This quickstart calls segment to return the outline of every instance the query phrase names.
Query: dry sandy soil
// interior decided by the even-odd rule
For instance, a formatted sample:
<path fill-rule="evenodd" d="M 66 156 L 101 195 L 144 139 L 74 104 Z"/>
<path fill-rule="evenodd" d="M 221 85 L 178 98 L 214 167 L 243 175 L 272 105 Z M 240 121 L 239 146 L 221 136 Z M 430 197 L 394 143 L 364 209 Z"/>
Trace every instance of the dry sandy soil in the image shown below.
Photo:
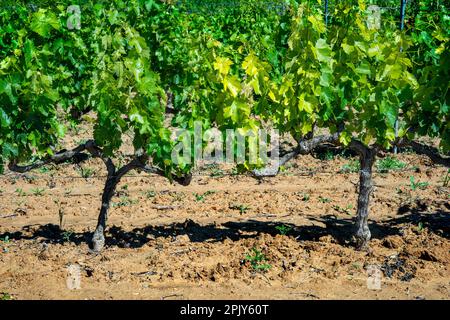
<path fill-rule="evenodd" d="M 121 181 L 110 215 L 106 249 L 100 254 L 89 253 L 88 241 L 95 227 L 106 170 L 98 159 L 90 159 L 78 165 L 70 164 L 51 166 L 22 175 L 8 173 L 0 178 L 0 298 L 25 299 L 450 299 L 450 189 L 442 186 L 447 168 L 433 165 L 428 158 L 403 152 L 397 157 L 408 166 L 394 172 L 374 174 L 376 187 L 372 199 L 370 222 L 373 238 L 370 251 L 355 251 L 350 242 L 357 194 L 358 174 L 339 172 L 352 158 L 337 156 L 330 160 L 321 160 L 316 156 L 303 156 L 290 163 L 287 169 L 277 177 L 258 180 L 212 166 L 197 174 L 189 187 L 172 185 L 162 177 L 132 172 Z M 81 273 L 80 289 L 72 290 L 67 287 L 68 269 L 72 265 L 79 266 Z M 381 271 L 381 287 L 378 291 L 367 287 L 368 271 L 374 265 Z M 252 265 L 247 256 L 254 256 L 253 248 L 261 251 L 265 259 Z M 416 181 L 427 182 L 429 186 L 412 190 L 410 185 L 410 176 L 414 176 Z"/>

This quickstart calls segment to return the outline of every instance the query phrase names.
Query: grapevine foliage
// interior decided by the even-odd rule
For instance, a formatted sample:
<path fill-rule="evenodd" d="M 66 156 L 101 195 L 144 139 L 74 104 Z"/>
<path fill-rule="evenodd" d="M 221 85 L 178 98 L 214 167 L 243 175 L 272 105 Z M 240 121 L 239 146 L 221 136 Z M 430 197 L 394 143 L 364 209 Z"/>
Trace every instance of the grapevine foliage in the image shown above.
<path fill-rule="evenodd" d="M 155 164 L 169 175 L 186 173 L 192 168 L 189 163 L 172 163 L 171 155 L 175 142 L 171 140 L 171 125 L 192 130 L 194 121 L 201 121 L 204 128 L 256 130 L 264 123 L 269 123 L 298 140 L 320 126 L 334 132 L 343 127 L 339 141 L 346 146 L 354 138 L 367 145 L 375 143 L 387 148 L 395 142 L 394 124 L 400 118 L 400 136 L 431 135 L 439 138 L 445 151 L 450 145 L 448 113 L 449 97 L 449 9 L 441 3 L 437 14 L 435 1 L 415 1 L 415 17 L 407 21 L 406 30 L 400 31 L 394 15 L 384 21 L 381 29 L 370 28 L 367 23 L 367 6 L 371 1 L 335 1 L 328 26 L 324 22 L 323 1 L 273 1 L 275 8 L 260 1 L 238 1 L 239 6 L 221 8 L 221 0 L 207 10 L 191 1 L 121 0 L 107 1 L 59 1 L 23 1 L 5 2 L 0 13 L 0 171 L 6 161 L 27 162 L 53 155 L 69 126 L 76 126 L 83 120 L 93 121 L 95 142 L 107 156 L 112 156 L 122 144 L 124 132 L 133 132 L 133 144 L 136 150 L 145 150 Z M 81 29 L 71 29 L 66 26 L 72 14 L 66 8 L 77 3 L 81 11 Z M 174 94 L 173 105 L 176 114 L 170 127 L 165 121 L 165 111 L 168 100 L 166 93 Z"/>
<path fill-rule="evenodd" d="M 405 115 L 408 122 L 417 134 L 424 136 L 440 137 L 443 150 L 450 150 L 450 121 L 449 117 L 450 95 L 449 89 L 450 83 L 450 7 L 434 1 L 419 1 L 417 9 L 418 13 L 415 18 L 414 24 L 408 31 L 411 37 L 413 45 L 409 54 L 414 65 L 413 72 L 419 83 L 419 87 L 414 96 L 414 103 L 409 105 Z"/>

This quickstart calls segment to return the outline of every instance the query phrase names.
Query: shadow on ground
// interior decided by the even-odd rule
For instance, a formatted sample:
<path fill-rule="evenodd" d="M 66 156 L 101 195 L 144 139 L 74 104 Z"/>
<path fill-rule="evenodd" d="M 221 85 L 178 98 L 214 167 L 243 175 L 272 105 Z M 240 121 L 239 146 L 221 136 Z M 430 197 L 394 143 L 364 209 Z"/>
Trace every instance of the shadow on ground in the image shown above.
<path fill-rule="evenodd" d="M 127 231 L 118 226 L 112 226 L 108 229 L 106 242 L 107 246 L 138 248 L 143 246 L 153 238 L 161 237 L 174 239 L 180 235 L 187 235 L 192 242 L 211 242 L 222 241 L 228 238 L 234 241 L 247 238 L 254 238 L 261 234 L 280 235 L 279 227 L 285 224 L 284 230 L 288 236 L 293 236 L 300 241 L 304 240 L 317 241 L 321 237 L 329 235 L 338 243 L 342 245 L 350 245 L 350 239 L 354 229 L 352 217 L 342 219 L 332 215 L 326 215 L 318 217 L 308 217 L 309 224 L 299 226 L 292 224 L 254 220 L 249 220 L 241 222 L 228 222 L 220 224 L 201 225 L 191 220 L 180 223 L 175 223 L 168 225 L 151 225 Z M 432 213 L 423 212 L 420 208 L 409 208 L 401 207 L 397 217 L 379 222 L 370 221 L 369 225 L 373 239 L 382 239 L 387 236 L 394 235 L 402 235 L 403 229 L 409 224 L 425 227 L 441 237 L 450 238 L 450 211 L 439 211 Z M 12 240 L 40 240 L 44 242 L 61 244 L 69 242 L 77 244 L 90 243 L 91 232 L 72 232 L 61 230 L 58 225 L 48 224 L 41 226 L 25 226 L 19 231 L 0 234 L 0 239 L 7 237 Z"/>

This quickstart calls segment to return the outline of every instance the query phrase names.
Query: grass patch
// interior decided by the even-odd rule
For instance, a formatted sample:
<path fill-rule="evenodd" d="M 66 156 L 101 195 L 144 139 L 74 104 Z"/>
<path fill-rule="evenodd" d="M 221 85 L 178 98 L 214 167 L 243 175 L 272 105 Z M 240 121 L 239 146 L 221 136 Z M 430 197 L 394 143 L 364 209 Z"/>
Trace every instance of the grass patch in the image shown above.
<path fill-rule="evenodd" d="M 150 199 L 155 197 L 156 196 L 156 192 L 152 190 L 148 190 L 150 191 L 147 191 L 144 193 L 147 199 Z"/>
<path fill-rule="evenodd" d="M 345 213 L 346 214 L 351 215 L 351 209 L 353 209 L 353 205 L 350 204 L 348 205 L 344 208 L 339 206 L 340 205 L 335 205 L 334 204 L 333 209 L 341 213 Z"/>
<path fill-rule="evenodd" d="M 339 172 L 342 173 L 357 173 L 360 169 L 360 162 L 356 159 L 352 160 L 351 160 L 346 164 L 342 166 Z"/>
<path fill-rule="evenodd" d="M 74 232 L 70 230 L 69 231 L 65 231 L 61 234 L 63 241 L 68 242 L 70 242 L 71 237 L 74 235 Z"/>
<path fill-rule="evenodd" d="M 94 175 L 95 171 L 94 169 L 87 167 L 86 168 L 80 167 L 79 171 L 81 176 L 86 179 L 92 177 Z"/>
<path fill-rule="evenodd" d="M 319 201 L 322 203 L 327 203 L 331 202 L 331 199 L 320 196 L 319 197 Z"/>
<path fill-rule="evenodd" d="M 0 300 L 3 301 L 12 300 L 12 296 L 9 293 L 5 292 L 1 292 L 0 295 Z"/>
<path fill-rule="evenodd" d="M 126 196 L 122 196 L 118 202 L 114 202 L 112 203 L 112 207 L 124 207 L 133 205 L 138 203 L 138 200 L 133 200 Z"/>
<path fill-rule="evenodd" d="M 400 170 L 406 168 L 407 164 L 395 158 L 395 157 L 388 156 L 384 158 L 377 161 L 376 164 L 377 171 L 381 173 L 386 173 L 390 171 Z"/>
<path fill-rule="evenodd" d="M 43 196 L 45 192 L 45 189 L 43 188 L 33 188 L 35 189 L 31 189 L 32 194 L 36 196 Z"/>
<path fill-rule="evenodd" d="M 25 196 L 27 195 L 26 192 L 24 192 L 22 188 L 18 188 L 14 191 L 19 195 L 17 196 Z"/>

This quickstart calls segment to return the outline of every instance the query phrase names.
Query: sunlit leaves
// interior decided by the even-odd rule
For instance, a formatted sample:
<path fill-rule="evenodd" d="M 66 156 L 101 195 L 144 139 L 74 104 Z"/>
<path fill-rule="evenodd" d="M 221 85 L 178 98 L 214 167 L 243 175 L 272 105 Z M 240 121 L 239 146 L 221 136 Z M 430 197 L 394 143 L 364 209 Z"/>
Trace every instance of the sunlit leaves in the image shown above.
<path fill-rule="evenodd" d="M 346 146 L 350 143 L 352 139 L 352 135 L 349 132 L 345 131 L 340 134 L 339 139 L 340 143 L 341 143 L 345 146 Z"/>
<path fill-rule="evenodd" d="M 319 33 L 324 33 L 326 30 L 325 24 L 323 21 L 322 17 L 316 16 L 310 16 L 309 15 L 308 20 L 311 24 L 314 30 L 318 32 Z"/>
<path fill-rule="evenodd" d="M 17 99 L 17 98 L 13 92 L 13 88 L 11 82 L 9 82 L 5 79 L 6 80 L 0 80 L 0 94 L 4 93 L 9 99 L 12 105 L 16 105 L 18 100 Z"/>
<path fill-rule="evenodd" d="M 250 108 L 243 99 L 235 99 L 231 104 L 231 105 L 224 108 L 224 117 L 227 118 L 231 118 L 231 119 L 234 123 L 238 123 L 241 119 L 249 118 L 248 117 L 250 114 Z"/>
<path fill-rule="evenodd" d="M 258 58 L 253 54 L 249 54 L 245 59 L 242 65 L 247 75 L 254 76 L 258 74 L 258 68 L 260 63 Z"/>
<path fill-rule="evenodd" d="M 311 102 L 305 100 L 305 95 L 303 92 L 299 98 L 298 103 L 298 107 L 300 111 L 304 111 L 310 114 L 313 113 L 314 109 L 314 108 Z"/>
<path fill-rule="evenodd" d="M 414 130 L 410 137 L 414 135 L 428 135 L 441 138 L 441 147 L 445 150 L 450 150 L 450 132 L 448 106 L 450 102 L 449 84 L 450 80 L 450 72 L 448 66 L 450 62 L 450 23 L 448 6 L 441 4 L 439 10 L 434 10 L 429 6 L 425 6 L 415 19 L 415 27 L 411 33 L 412 45 L 410 45 L 410 57 L 414 66 L 410 73 L 405 73 L 405 81 L 415 88 L 414 93 L 414 103 L 406 105 L 405 118 Z M 427 12 L 433 11 L 434 15 Z"/>
<path fill-rule="evenodd" d="M 25 61 L 25 65 L 28 67 L 32 66 L 31 65 L 31 62 L 35 55 L 35 48 L 33 42 L 29 39 L 27 39 L 24 44 Z"/>
<path fill-rule="evenodd" d="M 48 37 L 51 31 L 54 29 L 58 30 L 60 27 L 60 23 L 55 13 L 49 10 L 39 9 L 38 12 L 33 13 L 30 27 L 32 31 L 33 31 L 44 37 Z"/>
<path fill-rule="evenodd" d="M 228 90 L 232 95 L 234 97 L 236 97 L 242 88 L 241 89 L 241 84 L 237 76 L 232 75 L 234 76 L 230 76 L 224 77 L 224 78 L 222 82 L 224 87 L 224 90 Z"/>
<path fill-rule="evenodd" d="M 214 69 L 220 71 L 218 72 L 222 75 L 226 75 L 229 73 L 230 67 L 233 63 L 229 58 L 226 58 L 218 57 L 214 63 Z"/>
<path fill-rule="evenodd" d="M 349 45 L 346 43 L 342 43 L 342 45 L 341 45 L 343 49 L 346 54 L 350 54 L 355 50 L 354 47 L 354 46 Z"/>
<path fill-rule="evenodd" d="M 405 99 L 411 99 L 413 90 L 417 88 L 417 81 L 411 72 L 413 66 L 405 51 L 410 45 L 410 41 L 396 30 L 385 30 L 368 29 L 365 22 L 365 1 L 359 1 L 359 7 L 353 7 L 344 2 L 339 2 L 333 16 L 334 21 L 345 21 L 344 25 L 336 24 L 323 25 L 323 19 L 317 18 L 316 9 L 302 5 L 293 20 L 292 34 L 289 40 L 289 49 L 284 78 L 278 92 L 268 92 L 271 100 L 289 108 L 289 112 L 277 113 L 280 122 L 284 121 L 287 128 L 298 127 L 295 131 L 305 135 L 305 130 L 313 123 L 324 127 L 333 126 L 337 123 L 345 123 L 346 130 L 340 136 L 341 143 L 347 145 L 353 137 L 369 143 L 377 142 L 385 146 L 393 141 L 394 124 Z M 295 94 L 291 96 L 284 85 L 288 79 L 293 80 L 292 90 Z M 280 101 L 279 96 L 285 97 Z"/>

